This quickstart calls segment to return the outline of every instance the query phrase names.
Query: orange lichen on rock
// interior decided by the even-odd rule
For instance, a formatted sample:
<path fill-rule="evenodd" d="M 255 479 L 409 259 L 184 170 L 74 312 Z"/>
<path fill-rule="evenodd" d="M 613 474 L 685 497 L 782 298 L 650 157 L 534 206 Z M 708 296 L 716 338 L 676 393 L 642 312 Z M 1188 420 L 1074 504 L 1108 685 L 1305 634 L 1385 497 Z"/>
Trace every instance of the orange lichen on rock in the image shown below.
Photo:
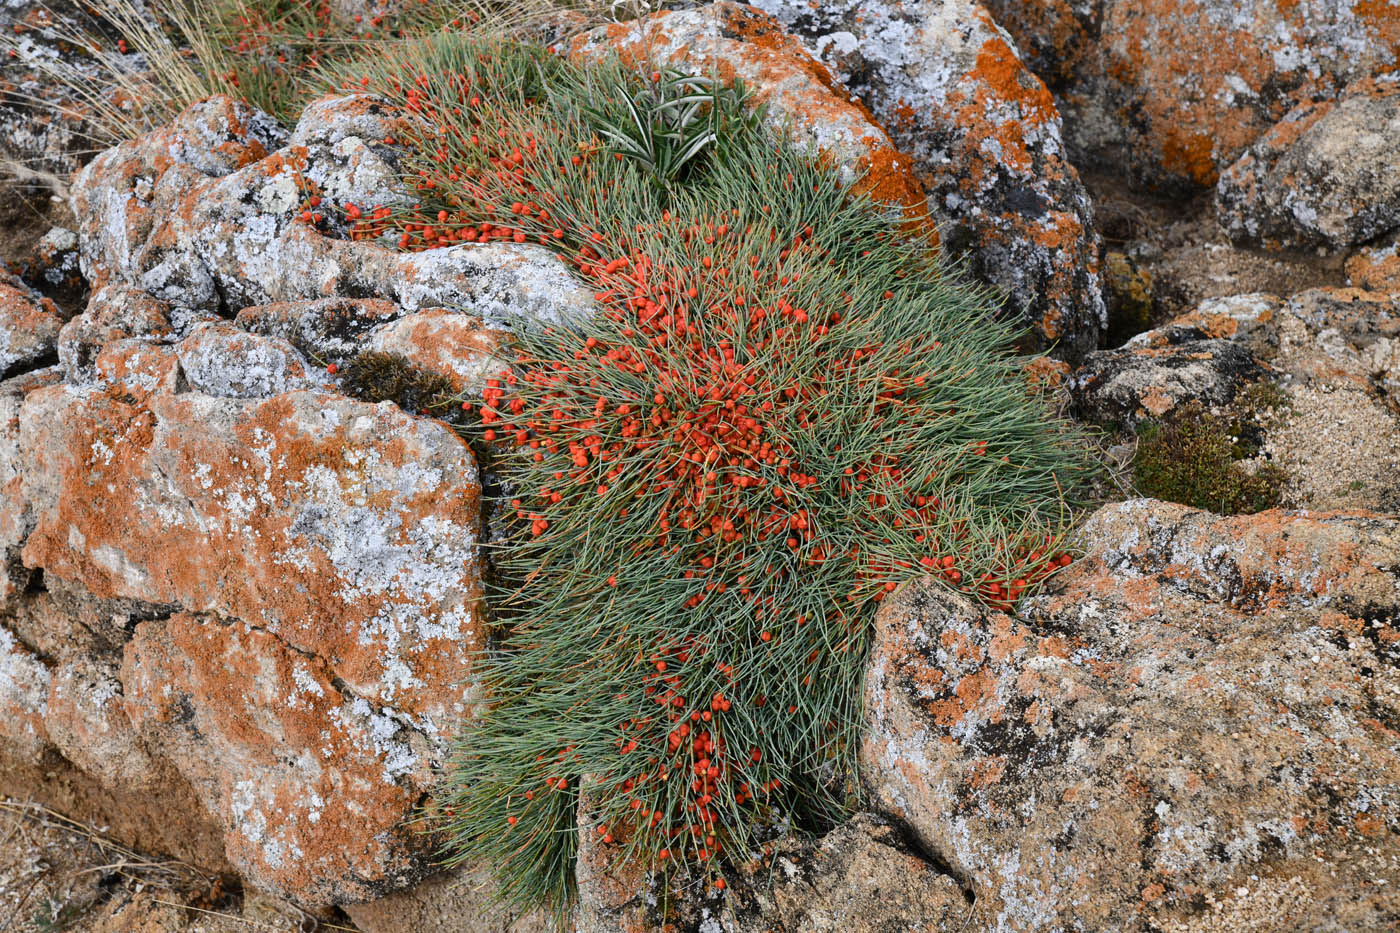
<path fill-rule="evenodd" d="M 594 60 L 612 52 L 631 65 L 665 65 L 704 75 L 714 66 L 722 80 L 741 79 L 753 93 L 755 103 L 765 106 L 770 125 L 781 131 L 790 126 L 798 145 L 811 147 L 825 156 L 843 179 L 876 200 L 922 214 L 924 195 L 908 158 L 895 147 L 864 106 L 840 87 L 826 66 L 812 56 L 770 16 L 747 6 L 722 0 L 703 10 L 664 11 L 634 22 L 608 25 L 574 38 L 569 54 L 576 60 Z"/>

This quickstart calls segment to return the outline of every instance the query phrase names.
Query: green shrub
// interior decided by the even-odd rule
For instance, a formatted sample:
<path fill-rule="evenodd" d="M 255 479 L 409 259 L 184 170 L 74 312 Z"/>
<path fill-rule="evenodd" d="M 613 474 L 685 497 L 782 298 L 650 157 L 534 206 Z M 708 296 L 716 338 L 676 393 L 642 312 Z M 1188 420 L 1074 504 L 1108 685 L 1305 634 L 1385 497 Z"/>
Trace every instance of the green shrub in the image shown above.
<path fill-rule="evenodd" d="M 854 195 L 814 158 L 800 154 L 744 116 L 742 92 L 717 95 L 693 117 L 728 128 L 710 155 L 658 185 L 654 166 L 605 131 L 624 125 L 662 73 L 636 75 L 614 63 L 584 71 L 537 49 L 441 36 L 342 71 L 340 81 L 388 97 L 415 120 L 400 142 L 422 206 L 404 215 L 366 206 L 356 236 L 396 235 L 404 249 L 496 240 L 545 244 L 595 287 L 599 310 L 592 320 L 519 327 L 513 339 L 514 366 L 486 388 L 478 431 L 511 493 L 490 598 L 500 624 L 498 645 L 479 664 L 487 704 L 464 729 L 442 793 L 439 825 L 453 840 L 452 860 L 490 862 L 509 903 L 568 909 L 578 832 L 595 833 L 644 866 L 713 874 L 763 832 L 828 825 L 853 805 L 863 668 L 874 609 L 902 581 L 927 573 L 1004 609 L 1068 559 L 1057 546 L 1067 518 L 1064 495 L 1084 473 L 1079 443 L 1030 390 L 983 293 L 951 282 L 926 243 L 907 237 L 890 211 Z M 576 826 L 579 786 L 593 780 L 598 823 Z"/>

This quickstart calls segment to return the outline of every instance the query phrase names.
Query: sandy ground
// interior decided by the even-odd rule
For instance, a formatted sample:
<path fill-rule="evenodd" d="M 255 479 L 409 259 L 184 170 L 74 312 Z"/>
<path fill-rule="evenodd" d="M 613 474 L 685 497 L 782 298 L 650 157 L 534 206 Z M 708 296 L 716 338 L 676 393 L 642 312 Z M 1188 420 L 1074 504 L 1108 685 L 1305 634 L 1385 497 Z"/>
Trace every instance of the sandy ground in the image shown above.
<path fill-rule="evenodd" d="M 259 898 L 244 898 L 239 890 L 224 888 L 225 881 L 178 861 L 145 856 L 105 839 L 100 828 L 82 825 L 35 803 L 0 797 L 0 933 L 266 933 L 356 931 L 348 924 L 319 922 L 289 906 Z"/>

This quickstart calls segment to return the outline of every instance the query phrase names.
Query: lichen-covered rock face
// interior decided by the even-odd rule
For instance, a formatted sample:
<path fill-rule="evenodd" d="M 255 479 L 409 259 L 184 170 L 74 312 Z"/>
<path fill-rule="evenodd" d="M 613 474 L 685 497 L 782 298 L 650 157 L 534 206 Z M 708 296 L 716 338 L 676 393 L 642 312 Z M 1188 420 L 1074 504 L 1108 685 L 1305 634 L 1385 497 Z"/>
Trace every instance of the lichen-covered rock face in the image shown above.
<path fill-rule="evenodd" d="M 478 396 L 488 377 L 508 369 L 501 347 L 504 333 L 484 327 L 470 316 L 441 309 L 427 309 L 407 316 L 377 329 L 368 342 L 369 349 L 402 355 L 420 369 L 447 377 L 456 393 L 475 392 Z"/>
<path fill-rule="evenodd" d="M 1350 82 L 1394 69 L 1400 61 L 1400 9 L 1390 0 L 1342 0 L 1322 5 L 1275 0 L 989 0 L 993 10 L 1056 91 L 1066 120 L 1067 141 L 1083 160 L 1127 169 L 1141 184 L 1172 190 L 1195 190 L 1215 183 L 1220 173 L 1296 105 L 1316 97 L 1333 96 Z"/>
<path fill-rule="evenodd" d="M 932 933 L 960 933 L 968 917 L 971 898 L 959 882 L 922 857 L 887 819 L 861 812 L 818 839 L 787 838 L 765 845 L 730 873 L 723 894 L 698 878 L 681 883 L 682 897 L 669 899 L 669 910 L 663 914 L 654 880 L 614 863 L 615 847 L 602 845 L 594 833 L 582 833 L 577 868 L 579 904 L 574 917 L 577 933 L 647 933 L 656 929 L 736 933 L 806 933 L 810 931 L 845 931 L 857 933 L 916 930 Z"/>
<path fill-rule="evenodd" d="M 1345 269 L 1349 284 L 1368 291 L 1387 293 L 1400 293 L 1400 230 L 1356 251 L 1346 260 Z"/>
<path fill-rule="evenodd" d="M 1242 385 L 1265 375 L 1256 354 L 1258 343 L 1267 341 L 1266 329 L 1276 314 L 1277 299 L 1262 294 L 1207 301 L 1196 311 L 1159 328 L 1137 335 L 1119 349 L 1094 352 L 1067 382 L 1077 415 L 1084 420 L 1129 427 L 1142 420 L 1164 416 L 1186 402 L 1195 400 L 1212 407 L 1229 403 Z"/>
<path fill-rule="evenodd" d="M 122 662 L 122 706 L 132 726 L 188 780 L 209 812 L 226 825 L 225 846 L 230 862 L 260 888 L 294 893 L 303 904 L 357 902 L 402 885 L 425 873 L 422 844 L 402 822 L 429 781 L 425 740 L 392 711 L 372 704 L 339 681 L 330 665 L 273 634 L 241 623 L 183 614 L 139 624 Z"/>
<path fill-rule="evenodd" d="M 63 321 L 54 303 L 33 290 L 16 277 L 5 275 L 0 268 L 0 378 L 33 368 L 55 356 L 58 337 Z"/>
<path fill-rule="evenodd" d="M 1101 508 L 1081 532 L 1086 555 L 1023 609 L 1023 620 L 981 610 L 932 582 L 908 585 L 882 608 L 867 681 L 868 730 L 861 752 L 863 774 L 877 806 L 895 815 L 977 892 L 969 929 L 1156 930 L 1230 911 L 1252 892 L 1286 929 L 1383 929 L 1400 917 L 1400 871 L 1392 857 L 1400 834 L 1400 744 L 1395 727 L 1400 708 L 1400 525 L 1388 518 L 1277 512 L 1227 519 L 1150 499 Z"/>
<path fill-rule="evenodd" d="M 56 386 L 30 393 L 21 414 L 20 441 L 24 495 L 35 522 L 22 550 L 25 564 L 81 584 L 95 595 L 165 603 L 245 621 L 275 633 L 293 647 L 322 656 L 349 687 L 438 739 L 464 712 L 468 657 L 481 646 L 476 569 L 479 500 L 474 458 L 443 424 L 408 417 L 392 405 L 368 406 L 328 392 L 301 389 L 254 400 L 237 396 L 267 374 L 260 357 L 240 376 L 230 374 L 239 356 L 225 356 L 230 399 L 182 389 L 181 351 L 120 343 L 99 357 L 98 368 L 113 375 L 108 385 Z M 197 534 L 199 547 L 170 547 L 170 541 Z"/>
<path fill-rule="evenodd" d="M 841 178 L 879 201 L 920 212 L 925 199 L 908 157 L 901 153 L 863 105 L 849 98 L 825 65 L 815 59 L 771 17 L 747 5 L 723 0 L 697 9 L 664 11 L 627 23 L 609 25 L 577 36 L 570 45 L 570 57 L 588 62 L 613 53 L 635 66 L 667 65 L 696 74 L 708 74 L 713 67 L 725 82 L 740 78 L 752 92 L 756 103 L 766 107 L 768 126 L 781 133 L 791 129 L 794 145 L 824 155 Z"/>
<path fill-rule="evenodd" d="M 1028 327 L 1036 347 L 1074 361 L 1095 348 L 1107 322 L 1099 270 L 1099 246 L 1089 199 L 1065 154 L 1056 104 L 1044 84 L 1021 63 L 1010 40 L 981 5 L 970 0 L 889 0 L 811 4 L 800 0 L 757 0 L 757 5 L 792 30 L 872 112 L 902 152 L 909 154 L 928 198 L 929 213 L 940 226 L 942 240 L 955 255 L 966 254 L 972 273 L 1006 292 L 1010 314 Z"/>
<path fill-rule="evenodd" d="M 473 455 L 444 424 L 402 413 L 394 405 L 357 403 L 317 385 L 302 354 L 284 339 L 206 323 L 173 345 L 119 333 L 94 356 L 90 378 L 65 381 L 58 367 L 2 384 L 12 417 L 0 435 L 5 541 L 21 571 L 42 570 L 44 583 L 114 607 L 86 622 L 26 590 L 27 577 L 10 575 L 6 626 L 0 626 L 0 699 L 6 714 L 0 735 L 32 761 L 50 748 L 100 783 L 168 795 L 172 768 L 222 833 L 225 857 L 249 883 L 312 907 L 369 899 L 407 885 L 431 869 L 431 851 L 404 823 L 432 784 L 449 736 L 469 712 L 472 657 L 482 648 L 479 564 L 479 489 Z"/>
<path fill-rule="evenodd" d="M 1400 73 L 1348 86 L 1341 99 L 1302 103 L 1293 109 L 1220 176 L 1216 191 L 1217 216 L 1231 238 L 1240 243 L 1298 249 L 1322 246 L 1336 251 L 1359 244 L 1400 226 L 1400 178 L 1394 168 L 1400 164 Z"/>
<path fill-rule="evenodd" d="M 587 314 L 593 303 L 589 292 L 570 277 L 563 263 L 541 248 L 522 244 L 461 245 L 405 255 L 371 242 L 336 239 L 344 233 L 343 210 L 350 205 L 365 209 L 401 204 L 409 195 L 396 174 L 397 151 L 383 140 L 393 137 L 396 117 L 385 107 L 365 95 L 326 99 L 308 108 L 287 142 L 266 115 L 219 96 L 192 105 L 170 126 L 99 154 L 76 178 L 71 199 L 81 235 L 83 271 L 97 289 L 110 284 L 132 285 L 175 307 L 232 314 L 247 306 L 310 299 L 378 297 L 410 309 L 450 306 L 466 309 L 493 326 L 508 325 L 522 316 L 558 320 Z M 321 229 L 301 219 L 315 197 Z"/>

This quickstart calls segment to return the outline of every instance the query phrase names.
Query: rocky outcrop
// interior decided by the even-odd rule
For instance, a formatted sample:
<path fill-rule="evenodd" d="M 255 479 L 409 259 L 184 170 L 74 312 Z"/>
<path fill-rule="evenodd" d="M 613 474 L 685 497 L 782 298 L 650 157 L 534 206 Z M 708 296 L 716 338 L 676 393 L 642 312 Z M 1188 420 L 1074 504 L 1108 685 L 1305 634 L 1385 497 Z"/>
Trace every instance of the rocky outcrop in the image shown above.
<path fill-rule="evenodd" d="M 1318 97 L 1331 97 L 1356 80 L 1394 69 L 1400 57 L 1400 17 L 1390 0 L 1345 0 L 1322 7 L 1282 0 L 1243 3 L 1206 0 L 988 0 L 993 12 L 1027 52 L 1038 73 L 1053 85 L 1065 116 L 1067 140 L 1078 159 L 1129 171 L 1144 186 L 1187 191 L 1211 185 L 1253 143 L 1297 105 Z"/>
<path fill-rule="evenodd" d="M 1237 242 L 1295 249 L 1322 247 L 1338 251 L 1365 242 L 1400 225 L 1400 181 L 1394 169 L 1400 162 L 1400 75 L 1391 75 L 1350 85 L 1339 100 L 1308 101 L 1293 109 L 1220 176 L 1216 192 L 1217 213 L 1224 229 Z"/>
<path fill-rule="evenodd" d="M 15 276 L 0 275 L 0 378 L 34 368 L 56 356 L 57 339 L 64 322 L 53 302 L 30 288 Z"/>
<path fill-rule="evenodd" d="M 797 0 L 758 0 L 754 3 L 793 32 L 873 114 L 901 150 L 910 156 L 943 241 L 954 255 L 965 255 L 971 273 L 1005 292 L 1009 314 L 1029 327 L 1035 346 L 1074 361 L 1095 348 L 1107 324 L 1092 207 L 1061 142 L 1059 113 L 1047 88 L 1019 61 L 1015 47 L 982 5 L 970 0 L 890 0 L 812 4 Z"/>
<path fill-rule="evenodd" d="M 119 337 L 96 354 L 93 381 L 33 380 L 10 391 L 19 410 L 9 427 L 7 518 L 25 570 L 43 570 L 45 585 L 75 588 L 87 598 L 148 608 L 127 624 L 108 629 L 101 644 L 55 637 L 51 620 L 35 619 L 22 579 L 11 584 L 11 611 L 31 617 L 6 630 L 6 736 L 40 753 L 49 746 L 98 779 L 129 788 L 158 773 L 154 760 L 173 766 L 223 832 L 226 857 L 250 883 L 311 906 L 364 900 L 402 886 L 428 870 L 431 852 L 402 824 L 431 786 L 448 737 L 469 708 L 471 657 L 482 647 L 478 541 L 480 513 L 475 461 L 461 441 L 441 423 L 409 417 L 391 404 L 364 405 L 319 386 L 299 351 L 281 339 L 207 323 L 173 346 Z"/>
<path fill-rule="evenodd" d="M 1231 915 L 1249 895 L 1274 905 L 1273 929 L 1383 929 L 1400 919 L 1394 852 L 1400 825 L 1400 749 L 1396 729 L 1400 647 L 1400 526 L 1390 519 L 1274 512 L 1230 519 L 1146 499 L 1103 507 L 1079 538 L 1087 554 L 1014 618 L 982 610 L 931 582 L 908 585 L 881 609 L 867 683 L 867 734 L 860 754 L 866 781 L 877 806 L 895 815 L 978 894 L 969 929 L 1160 930 L 1205 914 Z"/>
<path fill-rule="evenodd" d="M 385 298 L 408 310 L 447 306 L 463 309 L 498 327 L 522 316 L 558 320 L 590 312 L 592 295 L 569 275 L 563 263 L 539 247 L 514 243 L 456 246 L 405 254 L 374 243 L 342 239 L 345 208 L 391 206 L 407 197 L 396 177 L 397 155 L 383 139 L 393 138 L 394 114 L 367 96 L 326 99 L 308 108 L 288 139 L 265 115 L 223 97 L 195 103 L 170 126 L 102 153 L 76 177 L 72 203 L 80 225 L 83 272 L 97 289 L 112 283 L 134 286 L 178 308 L 233 314 L 246 306 L 298 300 L 336 298 Z"/>
<path fill-rule="evenodd" d="M 15 369 L 59 363 L 0 382 L 0 541 L 5 558 L 0 604 L 0 745 L 16 768 L 68 770 L 114 801 L 135 792 L 184 814 L 182 833 L 214 843 L 216 856 L 147 833 L 160 847 L 233 867 L 247 883 L 312 909 L 371 900 L 410 884 L 433 869 L 431 842 L 405 826 L 432 787 L 449 738 L 474 701 L 471 659 L 483 646 L 479 543 L 480 495 L 474 455 L 447 425 L 382 404 L 353 401 L 337 390 L 333 367 L 368 349 L 391 350 L 448 375 L 462 392 L 479 391 L 500 334 L 481 323 L 587 313 L 592 300 L 555 259 L 527 248 L 479 246 L 401 255 L 375 244 L 337 240 L 335 223 L 306 224 L 280 195 L 306 182 L 321 190 L 328 210 L 352 197 L 379 204 L 395 194 L 380 136 L 387 116 L 360 98 L 323 100 L 289 137 L 255 111 L 216 97 L 190 108 L 175 124 L 94 159 L 75 187 L 83 265 L 97 287 L 83 312 L 65 323 L 52 307 L 16 284 Z M 476 316 L 442 309 L 445 302 L 471 307 Z"/>
<path fill-rule="evenodd" d="M 631 22 L 608 25 L 577 36 L 568 47 L 571 58 L 588 62 L 612 54 L 633 65 L 663 64 L 697 74 L 708 74 L 713 66 L 724 81 L 739 79 L 752 91 L 754 102 L 765 107 L 768 126 L 780 134 L 791 132 L 793 145 L 828 158 L 840 178 L 878 201 L 916 212 L 922 209 L 924 197 L 909 160 L 860 104 L 851 101 L 825 66 L 814 59 L 771 17 L 745 4 L 723 0 L 700 8 L 660 12 Z"/>

